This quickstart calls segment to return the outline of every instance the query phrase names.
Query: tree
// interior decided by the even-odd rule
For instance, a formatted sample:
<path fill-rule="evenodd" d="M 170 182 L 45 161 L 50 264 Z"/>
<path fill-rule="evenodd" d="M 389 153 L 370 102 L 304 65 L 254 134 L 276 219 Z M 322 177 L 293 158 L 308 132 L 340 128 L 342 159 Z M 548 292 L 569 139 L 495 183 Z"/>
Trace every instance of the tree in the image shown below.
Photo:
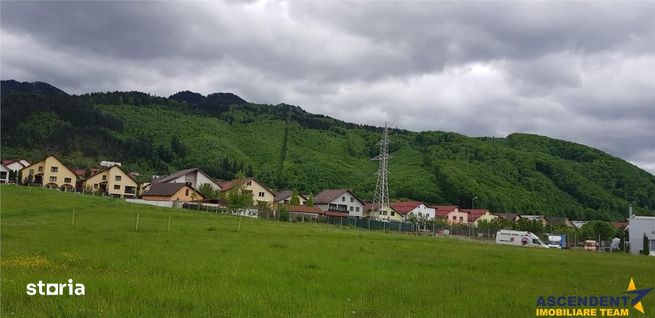
<path fill-rule="evenodd" d="M 219 197 L 219 191 L 213 189 L 211 185 L 207 183 L 203 183 L 198 189 L 199 192 L 208 199 L 218 199 Z"/>
<path fill-rule="evenodd" d="M 299 196 L 297 190 L 293 190 L 291 196 L 289 203 L 291 205 L 300 205 L 300 201 Z"/>
<path fill-rule="evenodd" d="M 580 230 L 580 234 L 582 238 L 587 239 L 592 239 L 596 240 L 600 237 L 601 240 L 609 240 L 615 236 L 615 230 L 610 222 L 596 220 L 594 221 L 589 221 L 584 224 Z"/>
<path fill-rule="evenodd" d="M 243 172 L 238 172 L 232 186 L 227 192 L 226 199 L 230 208 L 237 209 L 242 209 L 249 206 L 252 206 L 253 202 L 253 197 L 252 192 L 245 189 L 245 177 Z"/>
<path fill-rule="evenodd" d="M 314 205 L 314 198 L 312 193 L 310 193 L 308 198 L 305 204 L 306 206 L 313 207 Z"/>
<path fill-rule="evenodd" d="M 170 147 L 173 152 L 179 157 L 185 157 L 187 153 L 187 146 L 182 143 L 177 135 L 176 135 L 171 139 L 171 143 Z"/>

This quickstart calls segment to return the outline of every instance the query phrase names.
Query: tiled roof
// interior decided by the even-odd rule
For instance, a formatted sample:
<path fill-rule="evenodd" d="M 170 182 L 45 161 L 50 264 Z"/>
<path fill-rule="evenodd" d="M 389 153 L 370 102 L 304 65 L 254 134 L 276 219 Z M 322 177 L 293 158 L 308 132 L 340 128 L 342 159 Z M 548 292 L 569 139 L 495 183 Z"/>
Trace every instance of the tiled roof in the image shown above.
<path fill-rule="evenodd" d="M 152 183 L 147 191 L 142 196 L 155 196 L 153 195 L 162 196 L 170 196 L 175 194 L 180 189 L 187 185 L 184 183 Z"/>
<path fill-rule="evenodd" d="M 392 209 L 401 214 L 407 214 L 423 203 L 424 202 L 416 201 L 405 201 L 403 202 L 394 202 L 390 204 Z"/>
<path fill-rule="evenodd" d="M 360 200 L 357 196 L 354 195 L 351 190 L 347 189 L 329 189 L 321 192 L 314 197 L 314 204 L 328 204 L 343 194 L 343 193 L 348 192 L 357 200 L 364 206 L 364 202 Z"/>
<path fill-rule="evenodd" d="M 314 207 L 305 206 L 293 205 L 285 205 L 286 209 L 290 212 L 307 213 L 309 213 L 322 214 L 322 210 L 320 208 Z"/>
<path fill-rule="evenodd" d="M 434 206 L 430 206 L 431 208 L 435 208 L 435 213 L 437 217 L 445 217 L 451 212 L 459 208 L 458 206 L 450 205 L 444 206 L 440 206 L 436 205 Z"/>
<path fill-rule="evenodd" d="M 284 191 L 279 192 L 275 195 L 274 200 L 276 202 L 282 201 L 292 196 L 292 191 L 288 190 L 284 190 Z M 307 200 L 307 199 L 304 195 L 300 194 L 298 194 L 298 197 L 303 200 Z"/>

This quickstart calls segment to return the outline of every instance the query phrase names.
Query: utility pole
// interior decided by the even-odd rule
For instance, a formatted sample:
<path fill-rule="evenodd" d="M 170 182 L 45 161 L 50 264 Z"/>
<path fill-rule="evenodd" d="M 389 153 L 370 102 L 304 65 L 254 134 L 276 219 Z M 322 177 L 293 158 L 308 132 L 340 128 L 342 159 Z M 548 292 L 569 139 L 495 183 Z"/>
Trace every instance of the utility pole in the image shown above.
<path fill-rule="evenodd" d="M 385 124 L 382 138 L 378 143 L 380 146 L 380 154 L 371 160 L 378 160 L 379 164 L 377 172 L 376 171 L 377 179 L 376 188 L 374 197 L 373 208 L 376 218 L 380 218 L 381 211 L 388 211 L 390 206 L 389 201 L 388 178 L 388 161 L 391 157 L 388 153 L 388 148 L 390 141 L 388 135 L 388 129 L 386 121 Z"/>

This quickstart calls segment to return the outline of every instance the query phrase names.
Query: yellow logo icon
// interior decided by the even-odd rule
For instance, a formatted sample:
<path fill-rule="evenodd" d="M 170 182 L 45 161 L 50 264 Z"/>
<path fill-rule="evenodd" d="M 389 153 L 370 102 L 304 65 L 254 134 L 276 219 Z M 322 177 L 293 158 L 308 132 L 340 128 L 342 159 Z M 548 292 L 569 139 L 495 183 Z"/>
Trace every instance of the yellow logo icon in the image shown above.
<path fill-rule="evenodd" d="M 632 304 L 634 308 L 643 314 L 644 312 L 645 314 L 644 309 L 642 304 L 640 300 L 647 294 L 652 290 L 652 288 L 648 289 L 637 290 L 636 286 L 634 282 L 633 278 L 631 278 L 626 292 L 638 295 L 633 300 Z"/>

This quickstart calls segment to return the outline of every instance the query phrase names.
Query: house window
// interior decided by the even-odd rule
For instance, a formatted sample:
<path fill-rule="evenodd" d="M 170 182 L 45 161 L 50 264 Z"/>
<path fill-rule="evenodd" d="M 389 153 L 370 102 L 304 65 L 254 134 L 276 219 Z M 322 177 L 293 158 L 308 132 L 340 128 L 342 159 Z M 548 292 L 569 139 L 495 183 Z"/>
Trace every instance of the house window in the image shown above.
<path fill-rule="evenodd" d="M 354 207 L 352 206 L 350 206 L 350 211 L 353 212 L 354 211 Z"/>
<path fill-rule="evenodd" d="M 94 184 L 93 187 L 94 188 L 98 189 L 96 188 L 98 188 L 98 184 Z"/>
<path fill-rule="evenodd" d="M 258 195 L 260 197 L 264 197 L 265 195 L 265 193 L 263 192 L 259 192 Z"/>
<path fill-rule="evenodd" d="M 114 187 L 114 190 L 120 190 L 120 185 L 114 185 L 113 189 Z"/>
<path fill-rule="evenodd" d="M 391 211 L 390 214 L 391 216 L 395 216 L 395 212 L 393 211 Z"/>
<path fill-rule="evenodd" d="M 105 175 L 104 176 L 103 174 L 102 179 L 104 182 L 107 178 L 107 176 Z"/>
<path fill-rule="evenodd" d="M 460 216 L 459 219 L 460 222 L 463 222 L 463 217 Z"/>
<path fill-rule="evenodd" d="M 285 199 L 284 202 L 285 204 L 289 204 L 291 202 L 287 199 Z"/>
<path fill-rule="evenodd" d="M 57 177 L 55 176 L 50 176 L 49 181 L 52 182 L 57 182 Z"/>
<path fill-rule="evenodd" d="M 383 215 L 387 215 L 387 211 L 383 211 L 382 213 Z"/>
<path fill-rule="evenodd" d="M 119 175 L 115 176 L 115 181 L 121 181 L 121 176 L 117 176 Z"/>
<path fill-rule="evenodd" d="M 188 196 L 189 196 L 189 189 L 186 189 L 185 191 L 185 195 Z"/>
<path fill-rule="evenodd" d="M 655 252 L 655 240 L 650 240 L 650 250 L 651 252 Z"/>
<path fill-rule="evenodd" d="M 342 196 L 342 202 L 345 202 L 345 196 Z"/>
<path fill-rule="evenodd" d="M 350 199 L 351 204 L 352 203 L 354 203 L 354 199 L 352 196 Z"/>
<path fill-rule="evenodd" d="M 71 178 L 64 178 L 64 182 L 67 183 L 71 183 L 72 179 L 71 181 Z"/>
<path fill-rule="evenodd" d="M 358 207 L 355 208 L 356 212 L 360 212 L 360 208 Z"/>
<path fill-rule="evenodd" d="M 249 186 L 253 185 L 252 184 L 252 181 L 247 181 L 246 185 Z"/>
<path fill-rule="evenodd" d="M 452 216 L 452 220 L 455 221 L 456 220 L 456 216 Z"/>
<path fill-rule="evenodd" d="M 51 168 L 51 172 L 56 172 L 54 173 L 58 172 L 58 167 L 54 166 L 52 167 Z"/>
<path fill-rule="evenodd" d="M 43 172 L 44 170 L 43 166 L 39 166 L 38 168 L 38 172 Z"/>

